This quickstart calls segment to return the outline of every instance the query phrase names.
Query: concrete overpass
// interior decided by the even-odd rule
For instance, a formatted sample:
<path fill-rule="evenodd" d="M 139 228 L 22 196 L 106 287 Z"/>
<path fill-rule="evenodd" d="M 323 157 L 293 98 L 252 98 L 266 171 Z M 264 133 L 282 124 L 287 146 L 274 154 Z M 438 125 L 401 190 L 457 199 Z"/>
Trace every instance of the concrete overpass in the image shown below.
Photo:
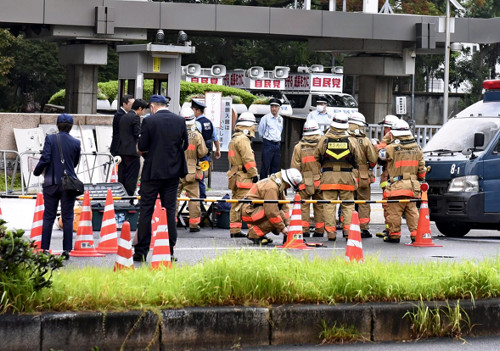
<path fill-rule="evenodd" d="M 97 65 L 104 64 L 107 50 L 106 42 L 117 41 L 146 40 L 147 29 L 162 29 L 168 31 L 185 30 L 190 36 L 203 35 L 248 37 L 271 39 L 308 40 L 310 50 L 349 53 L 354 55 L 345 59 L 344 73 L 360 76 L 360 109 L 372 120 L 391 110 L 392 77 L 413 74 L 415 54 L 424 53 L 443 53 L 445 40 L 444 17 L 408 15 L 377 14 L 256 7 L 117 0 L 0 0 L 0 25 L 7 27 L 20 27 L 32 38 L 45 38 L 62 41 L 66 44 L 60 59 L 69 69 L 67 85 L 78 95 L 81 91 L 91 101 L 96 92 L 88 91 L 89 79 L 95 82 L 97 74 Z M 486 19 L 456 18 L 451 42 L 494 43 L 499 41 L 500 18 Z M 77 101 L 71 108 L 75 112 L 96 112 L 80 109 L 85 103 Z"/>

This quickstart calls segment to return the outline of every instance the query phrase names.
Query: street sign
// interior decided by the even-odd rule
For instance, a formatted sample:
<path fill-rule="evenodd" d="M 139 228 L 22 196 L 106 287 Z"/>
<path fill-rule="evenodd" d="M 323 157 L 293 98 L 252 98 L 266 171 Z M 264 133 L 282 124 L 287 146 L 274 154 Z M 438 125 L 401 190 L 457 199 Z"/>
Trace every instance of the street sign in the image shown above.
<path fill-rule="evenodd" d="M 404 96 L 400 96 L 402 97 L 396 97 L 396 114 L 399 115 L 405 115 L 406 113 L 406 97 Z"/>

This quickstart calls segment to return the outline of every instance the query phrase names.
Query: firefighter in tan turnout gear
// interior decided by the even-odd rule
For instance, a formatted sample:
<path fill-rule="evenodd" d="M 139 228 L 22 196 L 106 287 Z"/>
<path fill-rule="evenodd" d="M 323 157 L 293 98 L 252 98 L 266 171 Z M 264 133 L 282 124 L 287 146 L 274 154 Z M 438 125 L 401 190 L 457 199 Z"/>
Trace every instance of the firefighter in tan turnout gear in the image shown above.
<path fill-rule="evenodd" d="M 184 178 L 180 179 L 178 191 L 178 197 L 180 197 L 183 190 L 185 190 L 188 198 L 199 198 L 199 183 L 203 176 L 203 172 L 199 164 L 199 159 L 207 155 L 208 151 L 201 133 L 199 131 L 196 126 L 195 119 L 191 109 L 186 109 L 181 111 L 181 115 L 185 117 L 189 143 L 188 147 L 185 151 L 185 156 L 187 164 L 188 173 Z M 196 201 L 189 201 L 188 207 L 189 209 L 189 222 L 190 232 L 200 232 L 200 219 L 201 215 L 200 206 L 200 202 Z"/>
<path fill-rule="evenodd" d="M 242 199 L 258 179 L 258 173 L 253 151 L 251 145 L 251 139 L 255 137 L 255 130 L 256 120 L 254 115 L 249 112 L 243 112 L 238 119 L 235 126 L 235 131 L 229 144 L 228 157 L 231 167 L 228 173 L 228 186 L 232 191 L 232 199 Z M 242 203 L 232 203 L 230 213 L 230 235 L 232 238 L 245 237 L 247 236 L 241 232 L 242 226 L 241 211 Z"/>
<path fill-rule="evenodd" d="M 257 204 L 259 203 L 245 203 L 242 208 L 242 219 L 250 225 L 248 236 L 249 240 L 256 244 L 266 245 L 274 240 L 265 235 L 270 232 L 276 235 L 282 233 L 286 236 L 288 232 L 288 226 L 290 221 L 289 212 L 289 207 L 287 204 L 269 203 Z M 273 174 L 253 185 L 244 199 L 257 200 L 286 200 L 284 193 L 285 189 L 292 187 L 297 191 L 299 186 L 302 182 L 302 175 L 297 169 L 291 168 Z"/>
<path fill-rule="evenodd" d="M 422 150 L 413 137 L 410 130 L 407 122 L 403 120 L 398 120 L 391 126 L 391 132 L 394 139 L 386 147 L 379 150 L 379 158 L 387 160 L 388 183 L 383 196 L 390 200 L 399 200 L 404 199 L 419 198 L 421 194 L 420 183 L 425 180 L 426 168 Z M 404 212 L 405 217 L 410 233 L 412 241 L 415 240 L 418 222 L 418 211 L 415 202 L 399 202 L 397 203 L 389 203 L 387 212 L 388 228 L 389 233 L 384 238 L 384 242 L 390 242 L 399 243 L 401 235 L 401 217 Z"/>
<path fill-rule="evenodd" d="M 320 139 L 322 133 L 316 120 L 310 120 L 305 122 L 303 129 L 303 137 L 294 148 L 291 164 L 291 167 L 299 170 L 302 174 L 303 182 L 299 187 L 299 194 L 302 200 L 323 200 L 322 193 L 320 189 L 321 167 L 320 163 L 314 158 L 314 152 Z M 324 234 L 324 205 L 316 203 L 313 206 L 315 226 L 314 237 L 322 237 Z M 310 204 L 306 203 L 302 203 L 301 207 L 302 215 L 302 219 L 303 237 L 310 237 Z"/>
<path fill-rule="evenodd" d="M 377 164 L 378 156 L 369 138 L 367 138 L 364 129 L 367 124 L 364 115 L 358 112 L 355 112 L 349 116 L 349 134 L 357 140 L 362 153 L 362 162 L 358 164 L 358 169 L 353 170 L 354 175 L 358 183 L 358 187 L 356 191 L 356 200 L 371 200 L 371 191 L 370 184 L 374 182 L 375 180 L 372 169 Z M 359 204 L 358 206 L 361 234 L 361 238 L 368 238 L 373 237 L 369 231 L 370 213 L 370 204 Z"/>
<path fill-rule="evenodd" d="M 357 187 L 356 179 L 353 174 L 353 170 L 358 164 L 362 163 L 362 157 L 359 145 L 355 138 L 349 135 L 347 131 L 348 127 L 348 116 L 344 113 L 339 112 L 333 115 L 333 120 L 328 131 L 320 140 L 314 154 L 316 160 L 320 162 L 322 169 L 320 190 L 321 188 L 324 200 L 354 200 L 354 192 Z M 336 241 L 336 204 L 324 204 L 325 224 L 325 228 L 329 241 Z M 344 223 L 343 230 L 343 234 L 347 239 L 354 204 L 341 203 L 341 210 Z"/>

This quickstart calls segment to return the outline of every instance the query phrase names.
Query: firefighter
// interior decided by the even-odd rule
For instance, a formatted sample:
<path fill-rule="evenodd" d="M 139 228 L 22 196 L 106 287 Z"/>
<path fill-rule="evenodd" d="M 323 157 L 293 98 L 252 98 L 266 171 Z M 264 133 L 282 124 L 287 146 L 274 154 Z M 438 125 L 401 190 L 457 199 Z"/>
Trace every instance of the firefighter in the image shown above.
<path fill-rule="evenodd" d="M 254 115 L 250 112 L 243 112 L 238 119 L 235 125 L 235 131 L 229 144 L 228 158 L 231 168 L 228 172 L 228 186 L 232 192 L 232 199 L 242 199 L 250 189 L 254 183 L 258 182 L 258 173 L 253 151 L 251 145 L 251 141 L 255 136 L 255 130 L 256 120 Z M 242 227 L 241 212 L 241 204 L 237 203 L 232 203 L 230 213 L 230 237 L 233 238 L 247 237 L 241 231 Z"/>
<path fill-rule="evenodd" d="M 321 134 L 327 131 L 330 125 L 332 120 L 332 116 L 328 113 L 327 108 L 327 104 L 328 102 L 326 96 L 322 95 L 319 95 L 316 100 L 316 110 L 310 112 L 305 120 L 308 121 L 313 120 L 317 122 L 321 130 Z"/>
<path fill-rule="evenodd" d="M 386 147 L 393 139 L 391 132 L 390 134 L 392 124 L 399 120 L 398 116 L 392 115 L 386 115 L 382 121 L 378 124 L 383 126 L 383 137 L 381 142 L 375 139 L 373 144 L 377 152 L 381 149 Z M 387 185 L 387 178 L 388 180 L 386 163 L 387 162 L 379 159 L 379 163 L 382 167 L 382 173 L 380 177 L 380 187 L 384 195 L 385 189 Z M 388 204 L 383 202 L 382 206 L 384 214 L 385 225 L 385 229 L 381 232 L 376 233 L 377 237 L 385 237 L 388 233 L 388 229 L 387 212 Z M 383 200 L 388 200 L 383 195 Z"/>
<path fill-rule="evenodd" d="M 188 135 L 188 139 L 189 143 L 188 147 L 185 151 L 185 156 L 188 170 L 188 174 L 184 178 L 180 179 L 178 191 L 178 198 L 184 189 L 188 198 L 199 198 L 200 191 L 199 188 L 199 183 L 203 177 L 203 172 L 199 164 L 199 160 L 208 154 L 208 150 L 205 143 L 202 135 L 199 131 L 196 126 L 195 116 L 190 109 L 183 109 L 180 114 L 185 118 Z M 200 202 L 196 201 L 189 201 L 188 207 L 189 209 L 189 222 L 190 232 L 200 232 L 200 219 L 201 213 L 200 206 Z"/>
<path fill-rule="evenodd" d="M 270 203 L 257 204 L 259 203 L 244 203 L 242 207 L 242 219 L 251 226 L 248 232 L 248 238 L 255 244 L 266 245 L 274 241 L 265 235 L 270 232 L 276 235 L 282 233 L 286 236 L 288 232 L 288 226 L 290 221 L 289 212 L 289 208 L 287 204 Z M 244 199 L 257 200 L 285 200 L 284 191 L 288 188 L 293 187 L 294 191 L 298 191 L 298 187 L 302 182 L 302 175 L 297 169 L 291 168 L 273 174 L 266 178 L 254 184 Z"/>
<path fill-rule="evenodd" d="M 367 138 L 364 129 L 367 124 L 364 115 L 358 112 L 355 112 L 349 116 L 349 134 L 355 138 L 359 144 L 362 154 L 362 161 L 358 165 L 358 169 L 353 170 L 354 175 L 357 180 L 358 186 L 355 196 L 357 200 L 370 200 L 371 196 L 371 191 L 370 184 L 374 182 L 375 180 L 372 169 L 377 164 L 378 156 L 369 138 Z M 358 206 L 361 234 L 361 238 L 371 238 L 372 236 L 369 231 L 370 213 L 370 204 L 359 204 Z"/>
<path fill-rule="evenodd" d="M 316 120 L 310 120 L 305 122 L 303 129 L 303 137 L 295 146 L 292 157 L 291 167 L 299 170 L 302 174 L 303 182 L 299 187 L 299 194 L 302 200 L 323 200 L 320 188 L 321 166 L 318 161 L 314 158 L 314 152 L 322 133 Z M 322 237 L 324 234 L 324 212 L 323 204 L 315 203 L 313 206 L 315 226 L 314 237 Z M 310 237 L 310 204 L 306 203 L 302 203 L 301 207 L 302 215 L 302 219 L 303 237 Z"/>
<path fill-rule="evenodd" d="M 379 157 L 387 162 L 388 180 L 384 193 L 384 197 L 390 200 L 399 200 L 404 199 L 419 198 L 421 193 L 420 187 L 420 183 L 425 180 L 426 168 L 422 150 L 415 140 L 410 130 L 407 122 L 403 120 L 398 120 L 393 123 L 391 127 L 391 132 L 393 139 L 386 147 L 379 150 Z M 418 210 L 415 202 L 398 202 L 388 204 L 387 214 L 388 228 L 388 234 L 383 237 L 385 242 L 399 243 L 401 235 L 401 217 L 404 213 L 409 228 L 412 242 L 416 236 L 418 221 Z"/>
<path fill-rule="evenodd" d="M 345 113 L 339 112 L 333 115 L 332 122 L 329 129 L 326 134 L 322 136 L 314 153 L 315 158 L 322 165 L 321 183 L 320 188 L 323 193 L 324 200 L 354 200 L 354 193 L 357 187 L 357 183 L 353 174 L 353 170 L 358 164 L 362 163 L 362 157 L 359 145 L 355 138 L 348 135 L 348 117 Z M 336 204 L 329 203 L 324 205 L 325 223 L 325 229 L 327 233 L 328 240 L 332 241 L 336 241 Z M 343 230 L 343 234 L 347 239 L 354 204 L 341 203 L 341 210 L 344 223 Z"/>

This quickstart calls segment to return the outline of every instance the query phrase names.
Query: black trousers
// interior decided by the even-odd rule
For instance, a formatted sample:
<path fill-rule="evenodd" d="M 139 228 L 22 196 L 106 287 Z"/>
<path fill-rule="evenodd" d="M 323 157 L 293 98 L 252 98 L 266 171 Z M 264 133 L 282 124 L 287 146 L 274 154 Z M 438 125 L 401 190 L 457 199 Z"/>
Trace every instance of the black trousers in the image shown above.
<path fill-rule="evenodd" d="M 177 196 L 177 192 L 179 184 L 179 177 L 159 180 L 141 181 L 139 193 L 141 197 L 140 202 L 140 211 L 136 235 L 138 240 L 135 246 L 135 254 L 145 256 L 148 254 L 151 238 L 151 223 L 155 202 L 159 193 L 162 207 L 166 208 L 169 236 L 170 251 L 172 255 L 177 238 L 176 218 Z"/>
<path fill-rule="evenodd" d="M 137 182 L 140 168 L 140 157 L 130 156 L 123 155 L 125 156 L 121 156 L 122 160 L 118 166 L 118 180 L 124 187 L 128 195 L 130 196 L 134 195 L 135 190 L 137 186 Z"/>
<path fill-rule="evenodd" d="M 61 201 L 61 215 L 63 226 L 63 250 L 72 250 L 73 229 L 74 207 L 76 196 L 70 194 L 61 190 L 61 184 L 59 184 L 43 187 L 44 207 L 42 234 L 42 240 L 41 245 L 43 250 L 48 250 L 50 246 L 53 225 L 56 217 L 59 201 Z"/>

